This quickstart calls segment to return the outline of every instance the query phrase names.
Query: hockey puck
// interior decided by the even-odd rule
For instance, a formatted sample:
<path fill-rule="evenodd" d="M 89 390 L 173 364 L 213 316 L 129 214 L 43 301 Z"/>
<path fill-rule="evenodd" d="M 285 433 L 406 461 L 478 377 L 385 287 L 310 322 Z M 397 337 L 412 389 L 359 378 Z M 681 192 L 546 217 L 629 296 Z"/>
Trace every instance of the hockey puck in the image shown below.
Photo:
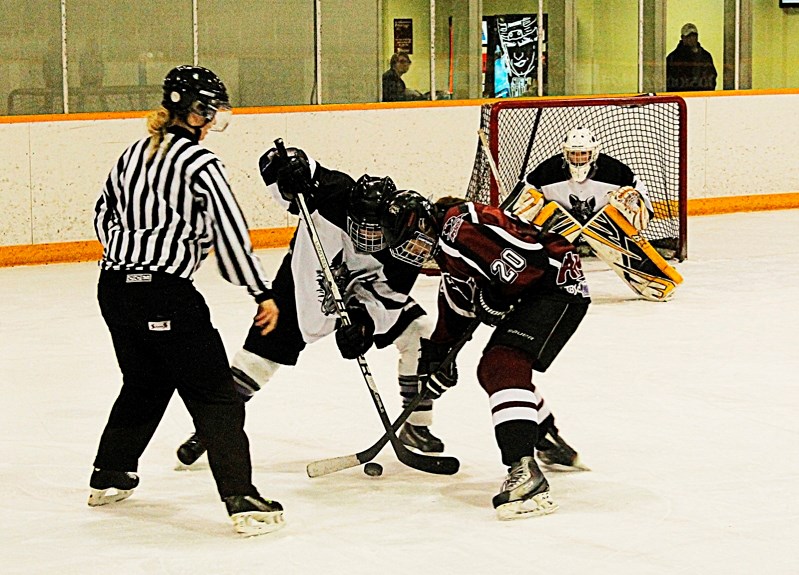
<path fill-rule="evenodd" d="M 381 476 L 383 472 L 383 468 L 379 463 L 370 462 L 364 465 L 364 473 L 369 476 L 373 477 L 377 477 Z"/>

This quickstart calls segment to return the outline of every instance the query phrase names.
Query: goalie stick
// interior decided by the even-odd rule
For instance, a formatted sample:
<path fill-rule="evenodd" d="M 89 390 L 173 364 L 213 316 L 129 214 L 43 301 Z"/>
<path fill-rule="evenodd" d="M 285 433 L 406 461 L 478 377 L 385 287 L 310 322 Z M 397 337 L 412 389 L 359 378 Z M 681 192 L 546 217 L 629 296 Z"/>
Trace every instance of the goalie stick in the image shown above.
<path fill-rule="evenodd" d="M 329 474 L 363 464 L 373 460 L 390 440 L 390 436 L 397 431 L 408 418 L 421 401 L 425 398 L 427 389 L 423 388 L 404 409 L 392 425 L 392 432 L 386 432 L 378 441 L 368 448 L 355 454 L 324 459 L 309 463 L 306 468 L 308 476 L 312 478 Z M 476 328 L 480 325 L 480 321 L 475 319 L 471 323 L 462 337 L 448 353 L 438 368 L 443 369 L 449 366 L 455 360 L 457 355 L 462 348 L 471 338 Z"/>
<path fill-rule="evenodd" d="M 395 434 L 369 367 L 362 354 L 356 359 L 389 440 L 397 456 L 398 460 L 408 466 L 424 472 L 448 475 L 456 473 L 459 468 L 459 462 L 456 458 L 449 456 L 435 456 L 418 454 L 409 450 L 398 438 Z M 343 299 L 340 293 L 315 226 L 311 218 L 303 193 L 299 192 L 296 197 L 297 204 L 314 248 L 326 283 L 335 303 L 337 313 L 343 325 L 351 325 L 351 321 Z M 288 156 L 283 140 L 279 138 L 274 141 L 277 150 L 281 157 L 288 160 Z"/>

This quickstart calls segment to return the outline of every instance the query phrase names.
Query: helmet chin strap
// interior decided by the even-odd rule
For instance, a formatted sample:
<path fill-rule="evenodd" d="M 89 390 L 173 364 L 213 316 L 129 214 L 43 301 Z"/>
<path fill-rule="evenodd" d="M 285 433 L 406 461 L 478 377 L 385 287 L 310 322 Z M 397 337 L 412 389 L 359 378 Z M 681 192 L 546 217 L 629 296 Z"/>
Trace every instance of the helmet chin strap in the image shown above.
<path fill-rule="evenodd" d="M 193 112 L 189 112 L 183 116 L 178 118 L 181 122 L 183 126 L 193 133 L 197 141 L 199 141 L 203 128 L 212 120 L 208 120 L 208 119 Z M 197 126 L 193 125 L 189 122 L 189 116 L 193 114 L 198 117 L 201 117 L 204 121 L 201 125 Z"/>

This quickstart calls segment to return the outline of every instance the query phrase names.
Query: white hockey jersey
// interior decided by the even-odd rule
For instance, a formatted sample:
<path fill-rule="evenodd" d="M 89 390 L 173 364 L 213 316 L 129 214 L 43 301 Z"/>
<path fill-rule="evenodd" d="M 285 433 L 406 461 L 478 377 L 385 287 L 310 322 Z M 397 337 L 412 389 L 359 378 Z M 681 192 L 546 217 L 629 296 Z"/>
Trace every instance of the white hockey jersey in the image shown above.
<path fill-rule="evenodd" d="M 375 345 L 380 348 L 391 344 L 413 320 L 425 314 L 424 310 L 408 295 L 418 274 L 418 269 L 394 259 L 388 250 L 367 254 L 356 250 L 346 230 L 346 214 L 349 189 L 342 182 L 355 182 L 341 173 L 320 168 L 321 173 L 315 177 L 334 179 L 334 185 L 322 185 L 317 188 L 312 205 L 311 218 L 344 301 L 351 304 L 353 298 L 367 310 L 375 325 Z M 338 317 L 332 295 L 326 284 L 313 244 L 304 222 L 299 221 L 287 258 L 278 272 L 278 276 L 286 272 L 285 265 L 290 264 L 294 294 L 280 294 L 282 298 L 294 296 L 297 313 L 297 323 L 305 343 L 311 343 L 334 332 Z M 280 195 L 277 185 L 273 184 L 267 188 L 277 202 L 286 208 L 289 204 Z M 280 290 L 286 283 L 276 278 L 272 289 Z"/>

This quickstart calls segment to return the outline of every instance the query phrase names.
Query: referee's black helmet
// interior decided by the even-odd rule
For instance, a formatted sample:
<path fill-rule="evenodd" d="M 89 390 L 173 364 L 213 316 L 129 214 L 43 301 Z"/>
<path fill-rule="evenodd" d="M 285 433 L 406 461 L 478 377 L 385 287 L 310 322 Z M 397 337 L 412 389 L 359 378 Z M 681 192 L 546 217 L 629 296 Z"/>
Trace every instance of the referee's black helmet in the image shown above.
<path fill-rule="evenodd" d="M 205 67 L 183 65 L 172 69 L 164 79 L 162 106 L 180 117 L 184 117 L 190 112 L 198 113 L 208 121 L 212 121 L 219 111 L 230 110 L 229 98 L 225 85 L 215 73 Z"/>

